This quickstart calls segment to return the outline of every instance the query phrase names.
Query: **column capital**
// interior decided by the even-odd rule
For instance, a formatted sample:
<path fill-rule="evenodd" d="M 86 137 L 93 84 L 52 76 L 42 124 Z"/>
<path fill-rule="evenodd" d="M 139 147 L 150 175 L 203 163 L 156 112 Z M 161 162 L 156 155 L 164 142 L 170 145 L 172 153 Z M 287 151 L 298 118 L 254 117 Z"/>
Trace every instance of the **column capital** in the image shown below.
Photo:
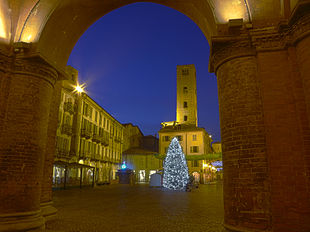
<path fill-rule="evenodd" d="M 46 81 L 53 86 L 54 86 L 58 78 L 58 74 L 55 68 L 54 68 L 49 64 L 42 59 L 42 58 L 38 56 L 36 57 L 27 58 L 21 57 L 16 57 L 14 61 L 13 68 L 14 75 L 15 74 L 19 74 L 26 75 L 28 74 L 34 77 L 36 77 L 42 79 Z"/>
<path fill-rule="evenodd" d="M 215 36 L 211 38 L 210 45 L 211 46 L 209 68 L 209 72 L 216 72 L 219 66 L 228 61 L 235 58 L 247 56 L 256 56 L 257 52 L 262 52 L 284 50 L 295 45 L 295 44 L 306 37 L 310 36 L 310 1 L 303 1 L 297 4 L 289 20 L 285 20 L 281 22 L 275 27 L 270 27 L 254 29 L 241 28 L 236 35 Z"/>
<path fill-rule="evenodd" d="M 247 35 L 245 36 L 222 36 L 212 37 L 211 42 L 210 60 L 209 67 L 209 71 L 211 72 L 215 72 L 216 74 L 217 69 L 224 63 L 235 58 L 247 56 L 254 56 L 256 55 L 256 51 L 254 47 L 252 45 L 251 41 Z"/>
<path fill-rule="evenodd" d="M 7 53 L 0 49 L 0 72 L 4 72 L 5 73 L 9 71 L 11 67 L 12 61 L 12 57 L 10 57 Z"/>

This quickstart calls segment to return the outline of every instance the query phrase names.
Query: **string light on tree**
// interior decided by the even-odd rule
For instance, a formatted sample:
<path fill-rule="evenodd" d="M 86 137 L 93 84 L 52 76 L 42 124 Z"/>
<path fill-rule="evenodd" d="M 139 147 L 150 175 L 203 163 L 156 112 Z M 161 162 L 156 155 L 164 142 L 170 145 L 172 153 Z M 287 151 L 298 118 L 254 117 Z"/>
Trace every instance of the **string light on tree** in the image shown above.
<path fill-rule="evenodd" d="M 174 137 L 171 142 L 168 149 L 166 157 L 164 161 L 164 164 L 163 187 L 170 189 L 177 190 L 185 190 L 189 180 L 188 169 L 186 159 L 181 147 L 176 137 Z"/>

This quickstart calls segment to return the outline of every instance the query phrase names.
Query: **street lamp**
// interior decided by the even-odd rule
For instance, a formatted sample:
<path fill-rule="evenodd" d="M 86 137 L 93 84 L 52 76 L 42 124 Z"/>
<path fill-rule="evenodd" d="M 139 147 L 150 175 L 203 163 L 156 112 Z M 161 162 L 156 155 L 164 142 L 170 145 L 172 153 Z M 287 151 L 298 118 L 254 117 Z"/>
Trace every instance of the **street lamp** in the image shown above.
<path fill-rule="evenodd" d="M 85 85 L 86 84 L 79 85 L 78 83 L 75 87 L 74 85 L 74 92 L 78 93 L 79 94 L 84 93 L 82 92 L 86 92 L 84 91 Z"/>
<path fill-rule="evenodd" d="M 81 88 L 82 87 L 78 85 L 75 87 L 75 91 L 79 93 L 81 93 L 85 91 Z"/>

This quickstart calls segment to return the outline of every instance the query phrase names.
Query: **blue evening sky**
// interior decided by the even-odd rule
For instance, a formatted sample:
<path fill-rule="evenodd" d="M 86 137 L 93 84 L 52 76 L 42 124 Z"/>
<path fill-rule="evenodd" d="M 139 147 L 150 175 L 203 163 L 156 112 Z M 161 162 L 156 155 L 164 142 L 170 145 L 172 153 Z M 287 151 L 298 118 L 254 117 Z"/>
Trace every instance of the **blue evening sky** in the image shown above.
<path fill-rule="evenodd" d="M 68 63 L 79 71 L 79 83 L 86 83 L 86 92 L 101 106 L 122 123 L 132 123 L 139 126 L 144 135 L 156 134 L 161 127 L 160 123 L 166 121 L 172 121 L 176 119 L 176 65 L 191 64 L 195 65 L 197 72 L 198 123 L 200 127 L 204 127 L 213 137 L 214 141 L 220 141 L 219 109 L 218 104 L 217 81 L 215 75 L 208 72 L 209 52 L 209 45 L 204 35 L 195 23 L 185 15 L 173 9 L 161 5 L 150 3 L 135 3 L 117 9 L 107 14 L 91 26 L 82 36 L 73 50 Z"/>

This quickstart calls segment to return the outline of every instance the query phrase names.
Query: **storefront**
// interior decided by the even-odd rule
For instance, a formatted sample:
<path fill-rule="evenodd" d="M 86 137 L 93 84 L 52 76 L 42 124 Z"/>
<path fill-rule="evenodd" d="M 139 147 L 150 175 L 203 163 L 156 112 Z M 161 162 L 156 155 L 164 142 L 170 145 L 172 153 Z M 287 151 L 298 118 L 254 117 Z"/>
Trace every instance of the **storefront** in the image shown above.
<path fill-rule="evenodd" d="M 53 169 L 53 186 L 52 184 L 53 189 L 65 189 L 71 187 L 80 187 L 80 188 L 84 186 L 94 186 L 95 180 L 95 167 L 90 166 L 78 163 L 68 163 L 60 161 L 56 161 L 54 164 Z"/>

